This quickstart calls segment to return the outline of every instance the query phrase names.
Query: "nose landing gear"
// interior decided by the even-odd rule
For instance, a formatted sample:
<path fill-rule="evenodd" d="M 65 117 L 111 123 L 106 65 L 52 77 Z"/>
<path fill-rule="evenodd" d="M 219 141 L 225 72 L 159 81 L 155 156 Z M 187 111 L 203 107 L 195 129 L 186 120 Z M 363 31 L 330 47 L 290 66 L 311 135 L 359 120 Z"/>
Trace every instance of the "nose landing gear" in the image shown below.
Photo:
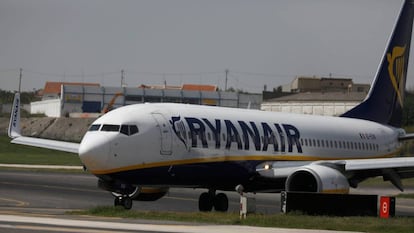
<path fill-rule="evenodd" d="M 125 208 L 123 209 L 130 210 L 132 207 L 133 203 L 133 199 L 138 195 L 140 191 L 139 187 L 135 187 L 135 188 L 132 192 L 126 193 L 128 192 L 120 193 L 116 192 L 112 192 L 112 194 L 114 197 L 114 206 L 122 206 Z"/>
<path fill-rule="evenodd" d="M 119 196 L 115 197 L 114 202 L 114 206 L 122 206 L 125 208 L 123 209 L 130 210 L 132 207 L 133 203 L 132 198 L 126 195 L 121 195 L 123 196 Z"/>
<path fill-rule="evenodd" d="M 203 212 L 213 211 L 212 210 L 214 206 L 215 211 L 226 212 L 228 209 L 228 198 L 226 194 L 222 193 L 220 193 L 216 195 L 215 190 L 209 190 L 209 192 L 205 192 L 200 195 L 199 200 L 199 210 Z"/>

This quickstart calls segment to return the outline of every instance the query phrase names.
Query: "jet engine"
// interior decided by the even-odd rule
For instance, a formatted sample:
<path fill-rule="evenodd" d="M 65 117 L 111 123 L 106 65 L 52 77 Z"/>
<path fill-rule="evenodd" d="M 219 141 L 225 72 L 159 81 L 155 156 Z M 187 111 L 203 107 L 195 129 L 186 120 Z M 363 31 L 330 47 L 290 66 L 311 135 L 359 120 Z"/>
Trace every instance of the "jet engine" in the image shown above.
<path fill-rule="evenodd" d="M 321 165 L 315 164 L 310 164 L 299 168 L 289 175 L 286 181 L 286 191 L 301 192 L 307 192 L 330 193 L 336 193 L 345 194 L 349 193 L 349 189 L 350 185 L 346 177 L 337 169 Z"/>

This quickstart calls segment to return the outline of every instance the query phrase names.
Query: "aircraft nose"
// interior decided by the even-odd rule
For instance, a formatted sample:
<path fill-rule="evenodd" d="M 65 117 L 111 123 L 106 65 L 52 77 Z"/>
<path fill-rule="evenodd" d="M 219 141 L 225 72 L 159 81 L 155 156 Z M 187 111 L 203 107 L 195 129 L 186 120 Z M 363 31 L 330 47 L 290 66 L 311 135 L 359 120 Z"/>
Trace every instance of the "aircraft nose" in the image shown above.
<path fill-rule="evenodd" d="M 79 155 L 80 159 L 87 169 L 92 172 L 96 170 L 100 170 L 105 169 L 109 151 L 109 146 L 108 139 L 101 136 L 97 134 L 92 135 L 88 133 L 83 138 L 79 148 Z"/>

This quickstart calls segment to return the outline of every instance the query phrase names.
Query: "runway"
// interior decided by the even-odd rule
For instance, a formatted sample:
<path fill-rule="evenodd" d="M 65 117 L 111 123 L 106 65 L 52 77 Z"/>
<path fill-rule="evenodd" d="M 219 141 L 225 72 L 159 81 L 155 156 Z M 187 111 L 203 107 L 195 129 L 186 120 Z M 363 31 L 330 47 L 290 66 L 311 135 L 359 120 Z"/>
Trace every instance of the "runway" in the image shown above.
<path fill-rule="evenodd" d="M 111 194 L 97 188 L 97 178 L 87 173 L 78 174 L 68 173 L 40 172 L 1 170 L 0 173 L 0 232 L 32 232 L 38 228 L 38 232 L 55 232 L 55 229 L 43 229 L 44 226 L 35 222 L 28 225 L 38 227 L 27 230 L 25 227 L 28 223 L 23 224 L 21 229 L 13 228 L 17 224 L 12 224 L 3 220 L 9 216 L 15 216 L 14 219 L 22 217 L 49 218 L 63 218 L 67 220 L 68 216 L 64 213 L 71 210 L 86 209 L 97 206 L 109 205 L 113 205 L 113 198 Z M 153 202 L 141 202 L 135 201 L 132 209 L 146 211 L 163 211 L 194 212 L 198 212 L 198 197 L 203 190 L 184 189 L 172 188 L 168 195 L 157 201 Z M 256 194 L 256 204 L 257 212 L 265 214 L 269 214 L 280 213 L 280 194 Z M 405 215 L 414 216 L 414 199 L 397 199 L 397 215 Z M 395 188 L 388 187 L 374 188 L 364 188 L 352 192 L 379 194 L 377 192 L 392 194 L 398 193 Z M 236 212 L 239 210 L 239 196 L 234 192 L 227 193 L 230 202 L 229 211 Z M 408 187 L 408 192 L 414 192 L 414 187 Z M 63 232 L 79 232 L 75 230 L 64 230 Z M 86 220 L 99 220 L 99 218 L 89 218 Z M 145 227 L 140 232 L 149 232 Z M 174 232 L 186 232 L 186 231 L 179 230 Z M 80 232 L 94 232 L 81 230 Z M 196 232 L 199 230 L 194 230 L 188 232 Z M 134 220 L 134 225 L 138 222 Z M 102 228 L 98 228 L 102 232 Z M 257 229 L 253 232 L 258 232 Z"/>
<path fill-rule="evenodd" d="M 101 190 L 97 187 L 97 178 L 90 174 L 46 173 L 19 171 L 0 171 L 0 211 L 4 209 L 28 212 L 37 212 L 52 211 L 55 213 L 63 213 L 68 210 L 81 209 L 85 209 L 97 206 L 108 205 L 113 205 L 113 196 L 108 192 Z M 133 209 L 148 211 L 165 211 L 194 212 L 198 211 L 198 198 L 201 193 L 206 190 L 180 189 L 172 188 L 168 194 L 160 200 L 153 202 L 142 202 L 134 201 Z M 258 194 L 257 203 L 257 208 L 260 213 L 268 214 L 280 212 L 280 194 Z M 239 196 L 234 192 L 227 192 L 230 201 L 229 211 L 239 211 Z"/>

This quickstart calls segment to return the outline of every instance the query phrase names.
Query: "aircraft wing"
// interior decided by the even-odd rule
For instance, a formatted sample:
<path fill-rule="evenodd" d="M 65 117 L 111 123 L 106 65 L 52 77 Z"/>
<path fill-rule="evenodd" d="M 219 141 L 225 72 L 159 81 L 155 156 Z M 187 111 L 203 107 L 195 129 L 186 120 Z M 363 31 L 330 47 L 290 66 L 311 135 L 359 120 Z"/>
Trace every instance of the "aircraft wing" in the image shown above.
<path fill-rule="evenodd" d="M 47 139 L 37 138 L 22 136 L 20 132 L 21 132 L 20 123 L 20 93 L 16 93 L 14 98 L 12 111 L 9 125 L 8 134 L 11 139 L 12 137 L 12 143 L 25 145 L 44 148 L 74 153 L 78 154 L 79 144 L 80 143 L 76 143 L 60 141 Z"/>
<path fill-rule="evenodd" d="M 414 177 L 414 157 L 396 157 L 394 158 L 368 159 L 335 160 L 329 161 L 301 162 L 299 163 L 293 162 L 267 162 L 258 166 L 256 170 L 261 176 L 268 178 L 287 178 L 297 170 L 305 166 L 311 166 L 315 165 L 324 166 L 327 168 L 332 168 L 340 172 L 351 180 L 359 182 L 371 177 L 379 176 L 383 176 L 384 180 L 388 180 L 392 182 L 392 184 L 402 191 L 403 187 L 401 179 Z"/>
<path fill-rule="evenodd" d="M 44 148 L 67 152 L 74 153 L 78 154 L 78 149 L 80 144 L 76 143 L 67 142 L 54 140 L 38 138 L 20 136 L 15 138 L 10 142 L 12 143 L 25 145 Z"/>
<path fill-rule="evenodd" d="M 396 187 L 403 192 L 403 186 L 400 179 L 410 178 L 414 177 L 414 157 L 397 157 L 395 158 L 374 159 L 352 160 L 346 160 L 344 165 L 345 173 L 353 173 L 354 178 L 363 180 L 363 179 L 374 176 L 382 176 L 385 181 L 389 180 Z"/>
<path fill-rule="evenodd" d="M 374 169 L 389 169 L 408 168 L 412 168 L 413 173 L 414 171 L 414 157 L 398 157 L 394 158 L 372 159 L 345 160 L 343 162 L 345 166 L 345 171 L 371 170 Z"/>
<path fill-rule="evenodd" d="M 401 136 L 398 138 L 400 142 L 401 141 L 410 140 L 414 139 L 414 134 L 412 133 L 410 134 L 406 134 L 402 136 Z"/>

